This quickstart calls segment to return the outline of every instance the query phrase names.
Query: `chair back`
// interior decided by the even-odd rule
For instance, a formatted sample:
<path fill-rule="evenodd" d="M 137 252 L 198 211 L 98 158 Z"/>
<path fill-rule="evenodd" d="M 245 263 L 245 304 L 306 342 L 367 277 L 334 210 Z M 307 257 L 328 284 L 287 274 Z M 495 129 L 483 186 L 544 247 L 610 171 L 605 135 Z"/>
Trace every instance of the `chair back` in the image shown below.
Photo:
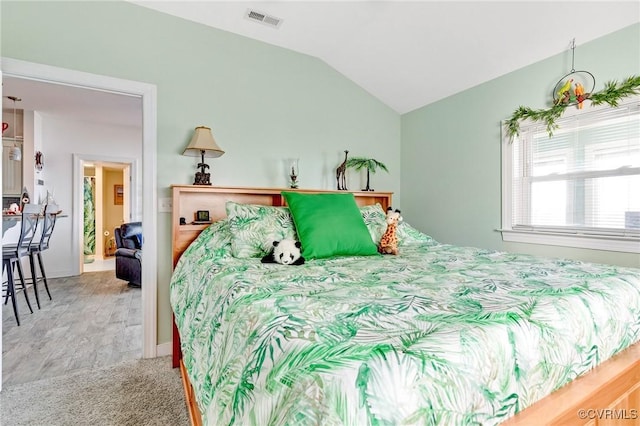
<path fill-rule="evenodd" d="M 122 224 L 119 228 L 115 228 L 114 233 L 116 241 L 116 247 L 119 248 L 138 249 L 138 250 L 142 249 L 142 222 L 131 222 Z"/>
<path fill-rule="evenodd" d="M 37 227 L 42 210 L 42 206 L 35 204 L 24 204 L 22 211 L 21 230 L 16 248 L 18 257 L 25 256 L 28 254 L 34 241 L 33 240 L 36 233 Z"/>
<path fill-rule="evenodd" d="M 53 204 L 49 204 L 45 206 L 44 216 L 42 230 L 39 243 L 37 245 L 39 250 L 43 251 L 49 248 L 49 242 L 56 222 L 57 216 L 59 209 L 58 205 Z"/>

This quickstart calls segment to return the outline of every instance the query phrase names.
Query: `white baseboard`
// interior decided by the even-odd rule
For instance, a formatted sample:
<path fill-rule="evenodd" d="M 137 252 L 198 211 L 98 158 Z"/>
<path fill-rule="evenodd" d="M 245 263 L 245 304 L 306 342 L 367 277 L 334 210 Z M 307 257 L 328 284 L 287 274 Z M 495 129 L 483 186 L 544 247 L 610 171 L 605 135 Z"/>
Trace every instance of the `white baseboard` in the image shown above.
<path fill-rule="evenodd" d="M 61 270 L 51 270 L 51 271 L 45 268 L 47 274 L 47 278 L 62 278 L 74 276 L 74 275 L 73 271 L 69 269 Z"/>
<path fill-rule="evenodd" d="M 166 343 L 160 344 L 156 346 L 156 355 L 157 357 L 168 356 L 172 354 L 172 342 L 168 342 Z"/>

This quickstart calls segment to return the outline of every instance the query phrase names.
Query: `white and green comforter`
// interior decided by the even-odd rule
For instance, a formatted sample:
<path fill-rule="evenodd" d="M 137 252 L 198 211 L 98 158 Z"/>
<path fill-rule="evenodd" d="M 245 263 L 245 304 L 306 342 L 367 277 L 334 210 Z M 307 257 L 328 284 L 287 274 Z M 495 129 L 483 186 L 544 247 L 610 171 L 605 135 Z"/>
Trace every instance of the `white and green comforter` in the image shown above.
<path fill-rule="evenodd" d="M 180 335 L 185 363 L 206 425 L 420 425 L 497 424 L 640 339 L 640 270 L 562 260 L 555 260 L 439 244 L 425 236 L 401 247 L 400 256 L 354 257 L 311 261 L 302 266 L 263 265 L 259 259 L 236 259 L 230 255 L 230 237 L 226 220 L 206 229 L 182 256 L 171 281 L 171 301 Z"/>

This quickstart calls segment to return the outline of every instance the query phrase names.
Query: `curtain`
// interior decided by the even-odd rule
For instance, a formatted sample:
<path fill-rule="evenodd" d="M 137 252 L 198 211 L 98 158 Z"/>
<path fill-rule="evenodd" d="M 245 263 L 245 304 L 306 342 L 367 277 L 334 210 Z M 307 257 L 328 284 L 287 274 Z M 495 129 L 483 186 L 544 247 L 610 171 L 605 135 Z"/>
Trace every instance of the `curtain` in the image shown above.
<path fill-rule="evenodd" d="M 95 231 L 95 177 L 85 177 L 84 180 L 84 255 L 91 255 L 95 253 L 95 240 L 96 236 Z"/>

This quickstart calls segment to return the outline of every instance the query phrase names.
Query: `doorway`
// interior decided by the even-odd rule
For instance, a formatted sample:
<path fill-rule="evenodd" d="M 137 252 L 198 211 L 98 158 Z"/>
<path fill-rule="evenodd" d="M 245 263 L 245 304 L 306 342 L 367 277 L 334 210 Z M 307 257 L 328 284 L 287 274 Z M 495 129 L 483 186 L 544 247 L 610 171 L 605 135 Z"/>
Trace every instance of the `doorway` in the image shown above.
<path fill-rule="evenodd" d="M 131 196 L 130 183 L 132 179 L 131 171 L 134 163 L 126 162 L 100 161 L 83 161 L 82 167 L 84 171 L 81 182 L 74 183 L 83 186 L 83 201 L 84 210 L 83 225 L 83 233 L 82 272 L 111 271 L 115 270 L 115 261 L 116 241 L 114 233 L 115 228 L 131 220 Z"/>
<path fill-rule="evenodd" d="M 146 358 L 155 357 L 157 353 L 157 285 L 156 281 L 157 259 L 157 215 L 156 211 L 157 199 L 156 169 L 157 123 L 157 90 L 155 85 L 61 68 L 3 57 L 2 62 L 3 68 L 0 72 L 0 77 L 13 77 L 33 81 L 50 83 L 56 85 L 77 87 L 129 96 L 139 96 L 142 104 L 142 148 L 141 187 L 139 193 L 143 231 L 145 237 L 144 266 L 142 272 L 142 308 L 143 316 L 142 339 L 142 356 Z M 76 219 L 80 216 L 77 208 L 74 204 L 72 215 Z M 73 229 L 71 235 L 74 241 L 79 241 L 79 237 Z M 74 168 L 74 177 L 80 172 Z"/>

